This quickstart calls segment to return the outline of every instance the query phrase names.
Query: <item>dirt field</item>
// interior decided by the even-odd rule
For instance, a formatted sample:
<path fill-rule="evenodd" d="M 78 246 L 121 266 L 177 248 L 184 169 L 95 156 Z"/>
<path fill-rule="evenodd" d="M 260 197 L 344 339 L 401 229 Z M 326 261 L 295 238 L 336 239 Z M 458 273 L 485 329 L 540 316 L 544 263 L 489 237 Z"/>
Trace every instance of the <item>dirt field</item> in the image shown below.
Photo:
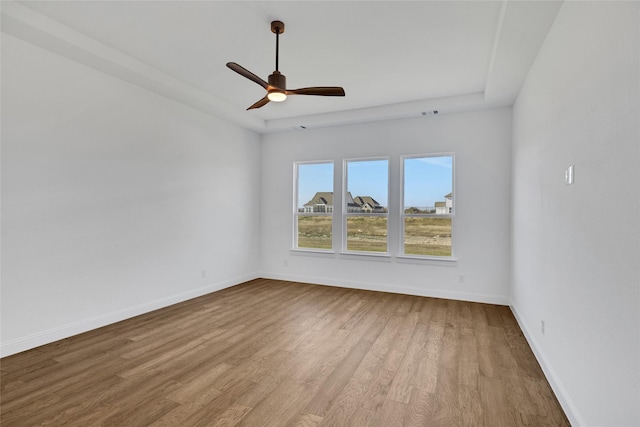
<path fill-rule="evenodd" d="M 405 254 L 416 255 L 451 256 L 451 220 L 447 218 L 429 218 L 411 217 L 405 219 Z M 347 250 L 354 251 L 387 252 L 387 219 L 383 217 L 364 217 L 349 217 L 347 221 Z M 332 245 L 331 235 L 332 235 L 331 217 L 308 217 L 300 216 L 298 224 L 298 247 L 305 248 L 331 249 Z"/>

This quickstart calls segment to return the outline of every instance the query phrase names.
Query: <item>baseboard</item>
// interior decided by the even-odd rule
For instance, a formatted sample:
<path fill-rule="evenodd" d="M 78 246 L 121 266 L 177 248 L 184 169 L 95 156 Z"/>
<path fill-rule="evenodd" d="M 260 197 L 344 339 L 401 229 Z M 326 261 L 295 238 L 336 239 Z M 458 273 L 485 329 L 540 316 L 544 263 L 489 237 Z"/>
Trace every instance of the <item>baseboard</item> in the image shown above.
<path fill-rule="evenodd" d="M 210 284 L 206 286 L 144 303 L 113 312 L 72 323 L 64 326 L 44 331 L 0 344 L 0 357 L 4 357 L 34 348 L 111 324 L 175 304 L 233 286 L 260 277 L 256 273 L 243 276 Z"/>
<path fill-rule="evenodd" d="M 408 287 L 377 283 L 365 282 L 346 280 L 339 280 L 323 277 L 291 275 L 287 274 L 273 273 L 262 271 L 260 277 L 268 279 L 283 280 L 339 287 L 384 292 L 447 299 L 471 302 L 476 302 L 508 306 L 510 301 L 507 296 L 482 294 L 467 293 L 451 291 L 445 291 L 436 289 Z"/>
<path fill-rule="evenodd" d="M 504 305 L 510 305 L 507 297 L 496 295 L 475 294 L 408 287 L 366 282 L 339 280 L 321 277 L 304 276 L 277 274 L 262 272 L 261 274 L 255 273 L 240 277 L 215 283 L 196 289 L 151 301 L 114 312 L 105 314 L 9 341 L 0 344 L 0 357 L 4 357 L 34 348 L 127 319 L 178 303 L 245 282 L 260 277 L 269 279 L 293 281 L 329 286 L 404 294 L 429 297 Z"/>
<path fill-rule="evenodd" d="M 581 427 L 587 425 L 566 390 L 545 354 L 526 325 L 513 304 L 509 304 L 511 309 L 517 322 L 543 371 L 560 404 L 573 427 Z"/>

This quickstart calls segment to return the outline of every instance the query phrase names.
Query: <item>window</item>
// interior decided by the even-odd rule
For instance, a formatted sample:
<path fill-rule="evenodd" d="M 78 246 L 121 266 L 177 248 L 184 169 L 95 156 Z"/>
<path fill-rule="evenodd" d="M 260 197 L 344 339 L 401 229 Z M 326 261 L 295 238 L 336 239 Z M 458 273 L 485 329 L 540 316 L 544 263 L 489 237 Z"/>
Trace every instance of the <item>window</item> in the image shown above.
<path fill-rule="evenodd" d="M 432 156 L 408 156 L 403 158 L 403 201 L 401 217 L 402 231 L 402 254 L 414 256 L 443 257 L 449 257 L 453 256 L 452 243 L 453 220 L 455 211 L 453 187 L 454 167 L 453 155 L 434 155 Z"/>
<path fill-rule="evenodd" d="M 317 250 L 332 250 L 333 191 L 333 162 L 319 162 L 317 163 L 295 163 L 296 188 L 294 248 Z"/>
<path fill-rule="evenodd" d="M 350 252 L 363 252 L 388 253 L 387 237 L 388 233 L 388 197 L 389 159 L 374 159 L 372 160 L 348 160 L 344 162 L 344 176 L 345 182 L 343 194 L 343 236 L 343 250 Z"/>
<path fill-rule="evenodd" d="M 295 187 L 293 248 L 309 251 L 331 252 L 336 247 L 345 253 L 379 255 L 393 255 L 417 258 L 441 259 L 449 261 L 454 259 L 453 235 L 456 210 L 454 192 L 454 156 L 451 152 L 446 154 L 410 155 L 394 159 L 386 158 L 348 159 L 342 162 L 343 185 L 334 198 L 334 161 L 298 162 L 294 164 Z M 400 194 L 390 196 L 390 181 Z M 341 217 L 341 221 L 334 223 L 333 218 L 334 211 Z M 390 166 L 396 173 L 390 178 Z M 389 202 L 393 211 L 389 218 Z"/>

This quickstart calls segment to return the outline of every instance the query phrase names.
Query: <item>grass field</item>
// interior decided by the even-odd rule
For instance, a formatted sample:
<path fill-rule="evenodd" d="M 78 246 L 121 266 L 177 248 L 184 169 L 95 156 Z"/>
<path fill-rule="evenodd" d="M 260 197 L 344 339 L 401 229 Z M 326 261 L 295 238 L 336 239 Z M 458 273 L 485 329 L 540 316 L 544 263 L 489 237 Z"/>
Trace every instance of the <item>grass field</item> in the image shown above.
<path fill-rule="evenodd" d="M 329 216 L 300 216 L 298 219 L 298 247 L 302 248 L 325 249 L 332 249 L 332 218 Z"/>
<path fill-rule="evenodd" d="M 451 256 L 451 218 L 443 218 L 407 217 L 405 221 L 404 253 L 410 255 L 441 256 Z M 347 251 L 387 252 L 387 218 L 374 216 L 352 216 L 347 219 Z M 330 216 L 299 216 L 298 221 L 298 247 L 302 248 L 325 249 L 332 249 L 332 220 Z"/>
<path fill-rule="evenodd" d="M 445 256 L 451 256 L 451 218 L 437 218 L 409 217 L 405 219 L 404 253 L 412 255 Z"/>

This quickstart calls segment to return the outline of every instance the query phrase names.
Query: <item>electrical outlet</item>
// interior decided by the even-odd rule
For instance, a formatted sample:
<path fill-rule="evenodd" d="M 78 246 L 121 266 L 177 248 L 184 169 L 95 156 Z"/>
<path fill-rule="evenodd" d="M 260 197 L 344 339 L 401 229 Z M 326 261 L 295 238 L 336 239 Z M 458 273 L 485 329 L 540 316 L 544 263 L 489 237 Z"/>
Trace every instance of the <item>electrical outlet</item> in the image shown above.
<path fill-rule="evenodd" d="M 544 336 L 545 332 L 545 321 L 543 320 L 541 320 L 541 332 Z"/>
<path fill-rule="evenodd" d="M 459 277 L 459 283 L 464 283 L 465 281 L 465 276 L 462 274 L 460 274 Z"/>
<path fill-rule="evenodd" d="M 288 267 L 288 262 L 289 261 L 285 260 L 283 262 L 284 267 Z"/>
<path fill-rule="evenodd" d="M 202 279 L 206 278 L 207 274 L 207 271 L 205 270 L 201 270 L 201 278 L 204 278 Z"/>

